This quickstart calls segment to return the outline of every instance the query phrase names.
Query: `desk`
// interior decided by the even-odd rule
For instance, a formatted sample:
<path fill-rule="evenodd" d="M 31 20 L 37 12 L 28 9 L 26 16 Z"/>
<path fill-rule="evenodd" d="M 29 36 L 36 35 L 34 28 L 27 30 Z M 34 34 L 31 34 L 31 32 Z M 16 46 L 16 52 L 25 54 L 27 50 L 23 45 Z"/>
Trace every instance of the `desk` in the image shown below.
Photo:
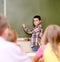
<path fill-rule="evenodd" d="M 21 40 L 16 42 L 21 45 L 22 49 L 26 52 L 32 52 L 32 50 L 30 46 L 30 41 L 23 41 Z"/>

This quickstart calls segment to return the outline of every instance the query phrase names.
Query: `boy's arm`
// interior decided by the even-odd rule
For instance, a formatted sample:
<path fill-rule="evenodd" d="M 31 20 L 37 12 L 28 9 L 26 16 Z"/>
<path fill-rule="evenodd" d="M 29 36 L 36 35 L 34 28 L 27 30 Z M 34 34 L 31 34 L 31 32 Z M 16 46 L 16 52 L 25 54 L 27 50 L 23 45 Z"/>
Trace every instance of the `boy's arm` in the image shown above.
<path fill-rule="evenodd" d="M 26 27 L 26 24 L 22 24 L 22 26 L 25 32 L 29 34 L 32 34 L 33 33 L 33 29 L 30 29 Z"/>
<path fill-rule="evenodd" d="M 33 33 L 33 29 L 30 29 L 26 27 L 25 29 L 24 27 L 24 31 L 29 34 L 32 34 Z"/>

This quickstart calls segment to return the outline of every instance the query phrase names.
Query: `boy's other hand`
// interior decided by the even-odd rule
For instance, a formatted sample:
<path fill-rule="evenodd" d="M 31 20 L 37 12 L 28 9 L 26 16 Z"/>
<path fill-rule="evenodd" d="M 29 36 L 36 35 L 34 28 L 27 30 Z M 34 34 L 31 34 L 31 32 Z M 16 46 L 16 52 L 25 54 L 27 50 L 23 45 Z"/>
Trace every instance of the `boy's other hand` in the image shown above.
<path fill-rule="evenodd" d="M 26 25 L 24 24 L 21 25 L 23 26 L 21 27 L 26 28 Z"/>

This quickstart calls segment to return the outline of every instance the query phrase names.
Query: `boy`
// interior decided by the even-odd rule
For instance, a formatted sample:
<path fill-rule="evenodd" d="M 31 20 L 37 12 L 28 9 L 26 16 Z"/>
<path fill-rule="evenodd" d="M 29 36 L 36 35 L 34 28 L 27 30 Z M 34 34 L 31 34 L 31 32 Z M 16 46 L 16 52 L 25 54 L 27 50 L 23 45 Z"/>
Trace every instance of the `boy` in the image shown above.
<path fill-rule="evenodd" d="M 32 34 L 31 41 L 31 47 L 33 51 L 37 51 L 39 47 L 38 44 L 39 43 L 40 43 L 42 35 L 42 30 L 41 21 L 41 17 L 38 15 L 37 15 L 33 17 L 33 22 L 35 27 L 32 29 L 27 28 L 25 24 L 22 25 L 22 26 L 26 33 L 27 31 L 28 34 Z"/>

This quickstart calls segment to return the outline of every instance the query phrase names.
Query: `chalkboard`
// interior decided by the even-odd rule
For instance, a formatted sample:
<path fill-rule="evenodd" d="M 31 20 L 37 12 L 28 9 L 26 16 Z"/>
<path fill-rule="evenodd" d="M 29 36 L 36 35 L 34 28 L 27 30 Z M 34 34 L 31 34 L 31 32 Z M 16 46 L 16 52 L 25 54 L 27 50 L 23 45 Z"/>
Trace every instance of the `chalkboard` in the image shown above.
<path fill-rule="evenodd" d="M 26 34 L 23 29 L 22 26 L 23 22 L 24 23 L 30 28 L 33 28 L 33 23 L 31 22 L 33 22 L 32 18 L 33 20 L 33 16 L 37 15 L 37 14 L 41 16 L 42 17 L 42 21 L 43 29 L 44 29 L 50 24 L 56 24 L 60 25 L 60 0 L 7 0 L 7 16 L 9 20 L 9 22 L 11 26 L 11 28 L 17 31 L 20 38 L 21 37 L 30 37 L 31 35 Z M 3 10 L 1 9 L 0 9 L 1 12 Z M 1 1 L 3 0 L 0 0 Z"/>
<path fill-rule="evenodd" d="M 53 24 L 55 24 L 60 25 L 60 0 L 40 0 L 39 6 L 40 8 L 40 14 L 43 20 L 43 29 L 45 29 L 48 25 Z"/>
<path fill-rule="evenodd" d="M 16 30 L 18 33 L 20 38 L 21 37 L 30 37 L 32 35 L 27 35 L 24 31 L 22 27 L 22 24 L 25 23 L 29 28 L 33 28 L 33 22 L 32 24 L 33 20 L 32 20 L 34 16 L 38 14 L 38 16 L 40 12 L 39 9 L 39 3 L 38 5 L 39 1 L 40 0 L 7 0 L 7 14 L 9 21 L 9 22 L 11 25 L 12 29 Z"/>

